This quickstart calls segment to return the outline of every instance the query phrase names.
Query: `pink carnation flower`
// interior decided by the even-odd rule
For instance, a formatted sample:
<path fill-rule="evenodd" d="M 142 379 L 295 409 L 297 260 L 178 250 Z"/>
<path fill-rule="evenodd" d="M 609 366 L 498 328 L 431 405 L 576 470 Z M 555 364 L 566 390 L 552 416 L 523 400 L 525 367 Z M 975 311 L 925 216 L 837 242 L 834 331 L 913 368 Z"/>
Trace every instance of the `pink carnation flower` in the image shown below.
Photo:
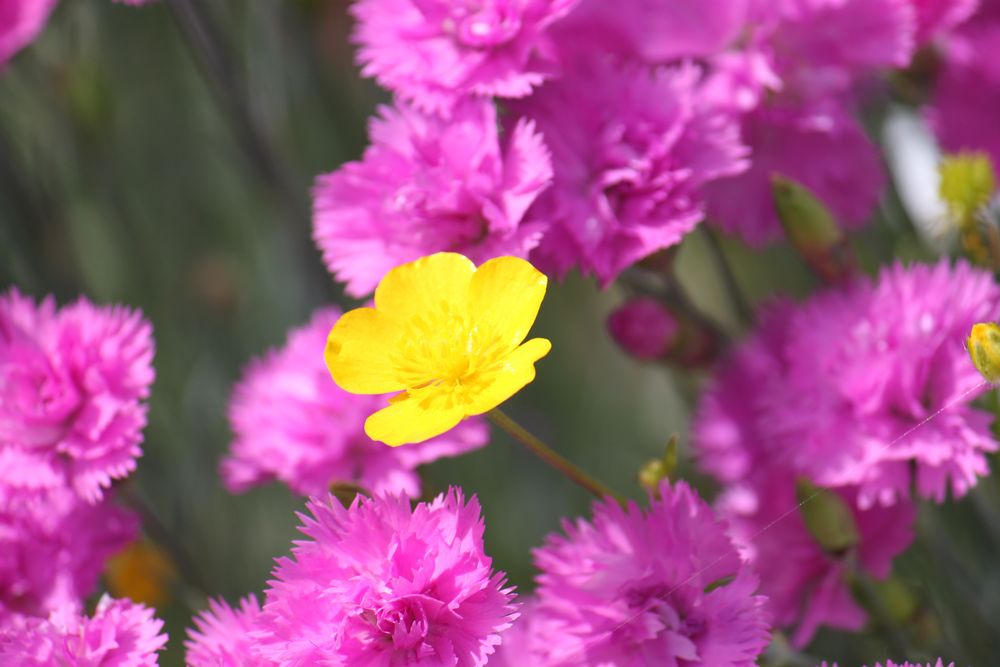
<path fill-rule="evenodd" d="M 405 105 L 382 107 L 371 123 L 372 144 L 361 162 L 348 163 L 333 173 L 318 178 L 314 190 L 314 237 L 332 274 L 347 285 L 347 293 L 359 297 L 370 294 L 380 279 L 393 267 L 439 251 L 458 251 L 479 262 L 501 255 L 525 256 L 539 241 L 544 225 L 524 223 L 524 213 L 551 181 L 552 173 L 548 150 L 531 122 L 519 121 L 502 142 L 498 136 L 496 110 L 489 101 L 471 101 L 458 105 L 449 121 L 425 115 Z"/>
<path fill-rule="evenodd" d="M 261 612 L 259 604 L 254 596 L 248 596 L 241 601 L 238 609 L 233 609 L 223 601 L 209 600 L 209 609 L 196 617 L 194 621 L 196 628 L 188 631 L 189 639 L 185 642 L 186 652 L 186 662 L 189 667 L 264 667 L 270 664 L 253 655 L 254 640 L 251 633 L 256 630 L 256 624 Z"/>
<path fill-rule="evenodd" d="M 826 553 L 809 532 L 797 507 L 794 474 L 774 464 L 763 468 L 746 482 L 732 485 L 726 489 L 718 504 L 719 514 L 729 521 L 732 536 L 760 578 L 760 592 L 767 597 L 769 610 L 776 626 L 792 629 L 791 640 L 796 647 L 805 647 L 821 625 L 852 631 L 861 630 L 868 616 L 854 599 L 848 579 L 849 569 L 844 558 Z M 856 504 L 857 488 L 845 487 L 836 491 L 852 511 L 859 538 L 855 555 L 857 568 L 877 579 L 883 579 L 890 574 L 893 559 L 913 542 L 916 510 L 911 502 L 901 501 L 891 507 L 876 507 L 860 510 Z"/>
<path fill-rule="evenodd" d="M 460 491 L 453 488 L 430 503 L 418 503 L 413 509 L 405 498 L 392 496 L 356 500 L 348 510 L 334 499 L 310 501 L 302 530 L 308 539 L 294 543 L 292 557 L 279 559 L 260 621 L 258 655 L 281 664 L 369 665 L 373 667 L 407 664 L 450 665 L 460 667 L 483 666 L 516 616 L 512 590 L 506 587 L 503 572 L 493 572 L 491 561 L 483 551 L 483 524 L 477 499 L 465 502 Z"/>
<path fill-rule="evenodd" d="M 415 468 L 439 458 L 461 454 L 486 444 L 489 435 L 485 423 L 479 418 L 466 420 L 454 429 L 424 443 L 395 448 L 370 440 L 363 431 L 364 421 L 386 398 L 348 394 L 332 381 L 322 355 L 327 336 L 341 313 L 334 307 L 319 309 L 308 324 L 290 332 L 286 345 L 251 363 L 235 390 L 228 414 L 235 436 L 230 455 L 220 465 L 227 488 L 237 493 L 275 478 L 302 495 L 323 495 L 332 483 L 340 481 L 358 484 L 372 492 L 403 493 L 415 498 L 420 492 L 420 480 Z"/>
<path fill-rule="evenodd" d="M 51 488 L 67 484 L 90 503 L 99 501 L 105 488 L 134 471 L 147 411 L 145 403 L 154 374 L 152 366 L 153 344 L 150 326 L 138 312 L 117 306 L 97 307 L 83 299 L 58 311 L 51 297 L 37 305 L 13 289 L 0 297 L 0 470 L 4 470 L 0 486 L 0 495 L 6 490 Z"/>
<path fill-rule="evenodd" d="M 972 399 L 989 389 L 967 357 L 963 342 L 974 322 L 1000 320 L 1000 291 L 991 274 L 960 261 L 953 267 L 946 259 L 934 265 L 893 266 L 883 270 L 874 282 L 862 281 L 843 291 L 830 291 L 813 298 L 795 313 L 786 353 L 787 373 L 767 390 L 769 419 L 762 420 L 766 441 L 790 460 L 791 466 L 824 486 L 860 485 L 859 503 L 863 508 L 877 502 L 888 505 L 909 494 L 912 485 L 920 496 L 943 502 L 949 488 L 956 497 L 963 496 L 989 468 L 985 454 L 999 448 L 990 430 L 991 416 L 970 406 Z"/>
<path fill-rule="evenodd" d="M 77 605 L 94 590 L 107 558 L 124 548 L 135 536 L 138 526 L 138 516 L 116 506 L 107 498 L 96 504 L 85 503 L 68 489 L 59 488 L 43 493 L 8 494 L 0 497 L 0 618 L 11 612 L 41 616 L 59 607 Z"/>
<path fill-rule="evenodd" d="M 114 600 L 105 595 L 100 601 L 92 617 L 81 616 L 74 607 L 64 607 L 54 611 L 47 619 L 24 617 L 14 619 L 0 628 L 0 664 L 24 667 L 98 667 L 154 667 L 158 664 L 157 653 L 166 643 L 167 637 L 162 632 L 163 622 L 155 618 L 151 609 L 125 600 Z"/>
<path fill-rule="evenodd" d="M 769 44 L 772 50 L 776 68 L 788 88 L 811 97 L 851 91 L 860 79 L 890 68 L 905 67 L 911 59 L 915 45 L 916 20 L 915 11 L 910 0 L 756 0 L 758 20 L 770 25 Z"/>
<path fill-rule="evenodd" d="M 627 267 L 656 251 L 677 244 L 704 216 L 702 189 L 715 178 L 736 174 L 746 167 L 744 147 L 740 144 L 738 128 L 731 115 L 704 103 L 700 95 L 701 71 L 692 65 L 669 68 L 613 67 L 601 65 L 550 83 L 516 106 L 516 110 L 536 120 L 552 152 L 556 178 L 552 188 L 543 195 L 532 215 L 553 225 L 532 257 L 547 272 L 564 273 L 573 266 L 596 276 L 605 286 Z"/>
<path fill-rule="evenodd" d="M 849 228 L 859 227 L 869 220 L 887 183 L 879 154 L 855 118 L 837 101 L 827 100 L 800 105 L 773 104 L 761 107 L 743 118 L 743 138 L 752 148 L 751 168 L 741 174 L 713 182 L 707 186 L 709 219 L 718 227 L 737 234 L 747 243 L 758 246 L 782 237 L 782 229 L 773 201 L 771 177 L 776 174 L 793 178 L 811 189 L 831 210 L 841 224 Z"/>
<path fill-rule="evenodd" d="M 0 68 L 6 63 L 19 51 L 24 47 L 34 41 L 45 25 L 51 12 L 57 3 L 57 0 L 0 0 Z"/>
<path fill-rule="evenodd" d="M 663 358 L 680 334 L 680 324 L 675 316 L 658 300 L 648 297 L 636 297 L 621 305 L 608 317 L 607 326 L 612 337 L 625 352 L 640 360 L 654 360 Z"/>
<path fill-rule="evenodd" d="M 563 524 L 564 535 L 553 535 L 535 553 L 538 575 L 537 604 L 531 609 L 531 646 L 542 666 L 616 665 L 621 667 L 642 665 L 736 667 L 751 667 L 770 641 L 763 597 L 754 594 L 757 584 L 709 507 L 683 481 L 672 487 L 665 482 L 645 512 L 632 502 L 625 508 L 610 500 L 594 504 L 594 520 Z"/>
<path fill-rule="evenodd" d="M 936 79 L 927 116 L 943 148 L 950 152 L 973 150 L 988 152 L 995 165 L 1000 165 L 1000 126 L 996 121 L 996 112 L 1000 105 L 1000 63 L 995 56 L 1000 48 L 1000 16 L 985 15 L 974 18 L 949 38 L 942 54 L 943 63 Z"/>
<path fill-rule="evenodd" d="M 884 270 L 875 281 L 859 280 L 848 288 L 820 293 L 799 307 L 785 306 L 764 317 L 758 334 L 721 366 L 694 428 L 704 466 L 725 481 L 738 480 L 760 455 L 824 486 L 859 486 L 858 507 L 867 508 L 878 502 L 886 506 L 908 496 L 912 484 L 919 495 L 942 502 L 949 490 L 962 497 L 988 469 L 986 454 L 999 448 L 989 429 L 990 416 L 970 406 L 972 399 L 989 388 L 969 361 L 962 342 L 974 322 L 1000 320 L 1000 291 L 989 274 L 960 261 L 953 267 L 945 260 L 934 265 L 894 266 Z M 717 407 L 724 392 L 736 392 L 730 403 L 739 403 L 728 420 L 719 421 Z M 735 383 L 731 379 L 740 366 L 759 371 Z M 763 455 L 747 449 L 747 442 L 760 442 Z"/>
<path fill-rule="evenodd" d="M 888 660 L 884 663 L 884 667 L 955 667 L 955 663 L 952 662 L 945 665 L 940 657 L 937 662 L 933 664 L 929 663 L 924 664 L 920 663 L 909 663 L 911 662 L 898 663 Z M 828 667 L 828 662 L 824 661 L 819 667 Z M 876 663 L 874 667 L 883 667 L 882 663 Z M 838 667 L 837 663 L 833 663 L 830 667 Z"/>
<path fill-rule="evenodd" d="M 525 97 L 552 72 L 551 51 L 547 29 L 570 11 L 578 0 L 357 0 L 350 9 L 358 22 L 353 40 L 360 46 L 358 58 L 363 66 L 362 72 L 426 111 L 447 112 L 461 97 L 470 96 Z"/>
<path fill-rule="evenodd" d="M 979 0 L 908 0 L 914 9 L 916 20 L 916 43 L 920 45 L 930 41 L 941 34 L 954 28 L 968 19 L 976 10 L 979 4 Z"/>

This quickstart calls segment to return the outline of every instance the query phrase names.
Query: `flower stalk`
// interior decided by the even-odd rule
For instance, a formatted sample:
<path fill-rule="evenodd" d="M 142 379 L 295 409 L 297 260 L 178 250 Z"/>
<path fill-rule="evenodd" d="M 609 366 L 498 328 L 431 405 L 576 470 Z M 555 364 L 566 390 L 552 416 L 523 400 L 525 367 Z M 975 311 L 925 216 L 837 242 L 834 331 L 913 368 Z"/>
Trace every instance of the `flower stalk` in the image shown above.
<path fill-rule="evenodd" d="M 624 499 L 602 483 L 597 480 L 554 450 L 498 408 L 495 408 L 486 413 L 489 419 L 496 425 L 538 457 L 582 488 L 598 498 L 611 497 L 624 504 Z"/>

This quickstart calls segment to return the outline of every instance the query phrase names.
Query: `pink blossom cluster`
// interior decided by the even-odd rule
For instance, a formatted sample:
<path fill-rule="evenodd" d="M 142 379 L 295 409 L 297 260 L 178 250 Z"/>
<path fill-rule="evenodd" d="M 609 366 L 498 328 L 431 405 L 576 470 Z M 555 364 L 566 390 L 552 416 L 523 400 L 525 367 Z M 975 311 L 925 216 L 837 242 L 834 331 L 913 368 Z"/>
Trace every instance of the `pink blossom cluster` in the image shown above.
<path fill-rule="evenodd" d="M 23 48 L 34 41 L 44 27 L 58 0 L 0 0 L 0 70 L 15 55 Z"/>
<path fill-rule="evenodd" d="M 970 84 L 989 74 L 989 31 L 971 28 L 975 0 L 708 0 L 694 4 L 654 0 L 492 0 L 485 2 L 426 0 L 355 0 L 352 6 L 361 69 L 398 96 L 370 122 L 371 146 L 362 158 L 317 179 L 314 191 L 314 235 L 329 269 L 353 296 L 366 296 L 389 268 L 431 251 L 458 250 L 478 259 L 501 253 L 527 257 L 548 273 L 559 275 L 575 268 L 607 285 L 636 261 L 675 245 L 704 219 L 758 246 L 782 236 L 771 193 L 771 178 L 777 174 L 794 178 L 814 192 L 846 227 L 859 227 L 871 218 L 887 182 L 879 154 L 855 115 L 860 107 L 884 92 L 887 72 L 907 67 L 917 51 L 948 43 L 949 68 L 940 85 L 958 81 L 959 97 L 942 94 L 933 111 L 948 145 L 963 144 L 946 131 L 982 137 L 982 125 L 947 121 L 948 114 L 988 112 L 990 98 Z M 981 105 L 965 106 L 963 94 L 983 97 Z"/>
<path fill-rule="evenodd" d="M 98 307 L 83 299 L 58 310 L 52 297 L 38 303 L 12 289 L 0 296 L 0 656 L 2 664 L 135 665 L 155 664 L 155 651 L 164 643 L 156 623 L 148 611 L 108 600 L 101 602 L 93 619 L 80 616 L 85 598 L 93 593 L 106 560 L 135 537 L 139 517 L 116 504 L 112 485 L 135 469 L 147 410 L 146 400 L 153 377 L 151 327 L 139 313 L 122 307 Z"/>
<path fill-rule="evenodd" d="M 392 448 L 366 437 L 363 426 L 366 417 L 383 404 L 385 397 L 348 394 L 333 383 L 322 356 L 327 335 L 342 313 L 334 307 L 318 309 L 307 324 L 290 332 L 286 344 L 249 364 L 234 391 L 229 414 L 235 438 L 230 453 L 221 463 L 221 475 L 230 491 L 241 492 L 269 480 L 279 480 L 301 495 L 320 495 L 337 482 L 360 486 L 369 492 L 401 494 L 416 498 L 420 493 L 420 480 L 415 468 L 439 458 L 458 455 L 485 445 L 489 435 L 485 424 L 479 417 L 467 420 L 445 434 L 422 443 Z"/>
<path fill-rule="evenodd" d="M 612 500 L 595 503 L 593 520 L 565 521 L 562 534 L 553 534 L 534 554 L 539 573 L 536 593 L 497 656 L 501 665 L 546 667 L 588 665 L 710 665 L 714 667 L 751 667 L 771 640 L 765 597 L 756 594 L 757 581 L 709 506 L 685 483 L 663 483 L 645 511 L 633 502 L 624 507 Z"/>
<path fill-rule="evenodd" d="M 987 455 L 999 447 L 990 429 L 991 416 L 971 406 L 971 401 L 989 388 L 969 362 L 961 342 L 973 323 L 1000 319 L 1000 291 L 989 272 L 943 260 L 934 265 L 888 266 L 875 280 L 859 279 L 842 289 L 823 291 L 800 305 L 779 301 L 763 311 L 756 331 L 720 364 L 701 402 L 692 428 L 699 464 L 726 486 L 717 509 L 732 522 L 734 536 L 743 543 L 745 555 L 754 563 L 778 625 L 793 628 L 795 643 L 805 644 L 820 624 L 858 630 L 866 617 L 849 592 L 844 555 L 825 552 L 796 510 L 795 480 L 803 478 L 832 491 L 850 508 L 859 538 L 854 559 L 861 570 L 878 579 L 888 575 L 892 559 L 910 544 L 915 513 L 910 492 L 942 503 L 949 491 L 960 498 L 988 471 Z"/>
<path fill-rule="evenodd" d="M 386 666 L 416 664 L 479 667 L 485 664 L 518 613 L 503 573 L 494 571 L 483 545 L 484 527 L 477 499 L 465 500 L 460 490 L 452 489 L 432 501 L 412 506 L 405 497 L 389 495 L 358 499 L 347 509 L 331 496 L 309 500 L 301 529 L 307 538 L 294 543 L 291 557 L 278 559 L 263 605 L 248 597 L 236 610 L 221 602 L 213 602 L 189 634 L 187 659 L 192 667 L 228 667 L 294 665 L 357 665 Z"/>

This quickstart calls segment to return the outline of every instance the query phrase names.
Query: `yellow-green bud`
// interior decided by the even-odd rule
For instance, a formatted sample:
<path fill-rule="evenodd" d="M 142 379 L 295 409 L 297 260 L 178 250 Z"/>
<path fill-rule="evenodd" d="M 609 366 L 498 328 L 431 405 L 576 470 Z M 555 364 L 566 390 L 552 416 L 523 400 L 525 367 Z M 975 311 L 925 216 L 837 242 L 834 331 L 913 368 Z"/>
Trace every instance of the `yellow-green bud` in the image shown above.
<path fill-rule="evenodd" d="M 664 455 L 660 458 L 649 460 L 639 471 L 639 483 L 643 488 L 652 493 L 656 493 L 662 480 L 671 478 L 677 468 L 677 448 L 678 440 L 676 435 L 672 435 L 666 446 Z"/>
<path fill-rule="evenodd" d="M 996 323 L 989 322 L 974 324 L 966 343 L 972 362 L 983 377 L 991 383 L 997 383 L 1000 379 L 1000 326 Z"/>
<path fill-rule="evenodd" d="M 841 555 L 854 548 L 859 543 L 859 533 L 851 510 L 843 499 L 834 492 L 816 486 L 804 478 L 796 480 L 796 494 L 799 504 L 799 511 L 808 530 L 823 550 L 830 554 Z"/>
<path fill-rule="evenodd" d="M 789 178 L 776 174 L 771 177 L 772 191 L 776 209 L 789 241 L 799 250 L 818 251 L 829 250 L 843 241 L 844 236 L 831 212 L 808 188 Z"/>
<path fill-rule="evenodd" d="M 939 167 L 940 182 L 939 193 L 946 204 L 950 215 L 961 230 L 969 231 L 975 227 L 978 212 L 987 204 L 996 192 L 996 176 L 989 158 L 984 153 L 961 153 L 945 157 Z"/>

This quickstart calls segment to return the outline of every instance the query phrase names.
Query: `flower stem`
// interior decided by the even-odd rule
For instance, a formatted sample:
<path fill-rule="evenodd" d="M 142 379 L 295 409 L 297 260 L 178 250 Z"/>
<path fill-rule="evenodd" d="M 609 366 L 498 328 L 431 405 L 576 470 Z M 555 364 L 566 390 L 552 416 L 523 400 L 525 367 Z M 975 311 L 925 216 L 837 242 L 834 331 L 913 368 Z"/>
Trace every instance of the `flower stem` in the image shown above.
<path fill-rule="evenodd" d="M 498 408 L 495 408 L 487 413 L 488 418 L 496 425 L 541 459 L 591 494 L 600 498 L 610 497 L 624 503 L 623 498 L 598 481 L 558 453 L 535 436 Z"/>
<path fill-rule="evenodd" d="M 706 225 L 702 223 L 701 228 L 705 237 L 710 254 L 725 288 L 732 308 L 743 325 L 748 326 L 752 324 L 754 319 L 753 309 L 742 290 L 716 233 Z"/>

